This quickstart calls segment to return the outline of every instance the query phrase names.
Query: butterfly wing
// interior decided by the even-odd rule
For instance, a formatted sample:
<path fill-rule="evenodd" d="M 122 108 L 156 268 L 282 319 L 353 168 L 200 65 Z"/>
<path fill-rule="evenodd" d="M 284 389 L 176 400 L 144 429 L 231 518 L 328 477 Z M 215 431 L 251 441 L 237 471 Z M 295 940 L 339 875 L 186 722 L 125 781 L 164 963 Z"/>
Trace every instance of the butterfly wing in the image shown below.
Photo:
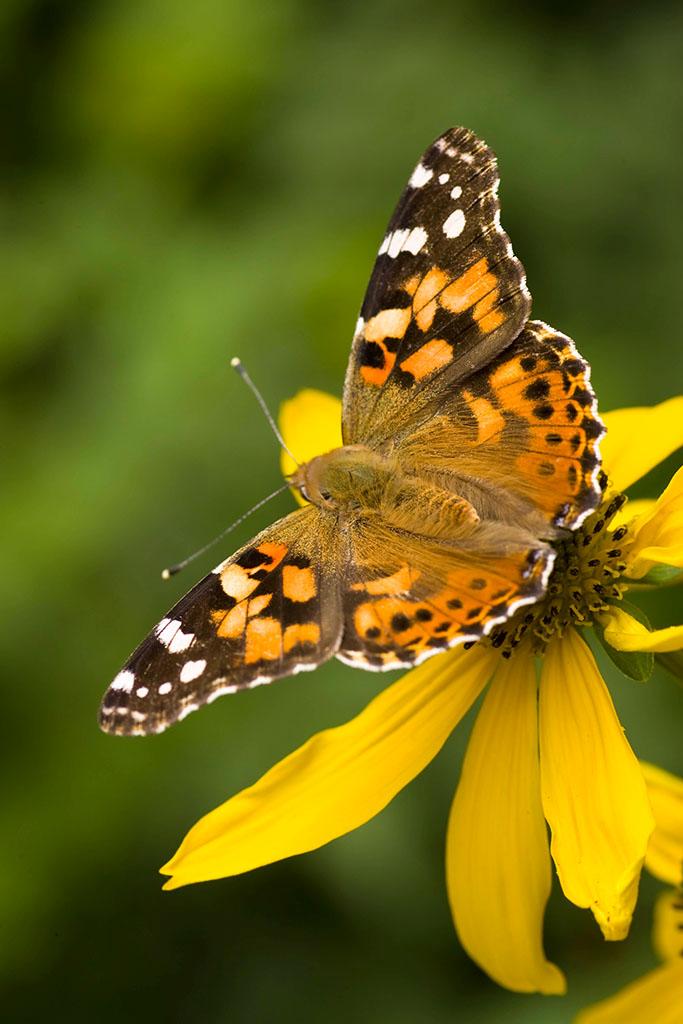
<path fill-rule="evenodd" d="M 464 483 L 452 485 L 463 494 L 473 483 L 487 492 L 489 505 L 500 513 L 505 503 L 516 497 L 518 506 L 509 510 L 518 523 L 526 512 L 537 517 L 535 528 L 539 536 L 550 536 L 560 528 L 575 529 L 598 504 L 601 496 L 599 443 L 605 431 L 590 382 L 590 368 L 569 338 L 540 321 L 530 321 L 517 339 L 504 352 L 458 387 L 443 394 L 429 421 L 420 422 L 401 439 L 401 458 L 421 471 L 456 472 Z"/>
<path fill-rule="evenodd" d="M 333 654 L 341 640 L 342 618 L 338 594 L 338 535 L 333 517 L 309 505 L 280 520 L 215 569 L 174 606 L 136 650 L 106 692 L 99 712 L 102 730 L 115 734 L 142 735 L 158 732 L 215 698 L 307 669 L 314 668 Z"/>
<path fill-rule="evenodd" d="M 451 475 L 455 492 L 476 497 L 478 511 L 524 523 L 540 536 L 552 537 L 559 528 L 576 528 L 599 503 L 599 441 L 604 432 L 590 384 L 590 369 L 570 339 L 537 320 L 526 323 L 531 304 L 522 268 L 500 226 L 496 161 L 491 151 L 469 131 L 457 127 L 436 140 L 418 164 L 392 218 L 375 265 L 354 340 L 344 391 L 343 426 L 345 442 L 396 450 L 405 466 L 416 471 L 430 469 Z"/>
<path fill-rule="evenodd" d="M 522 265 L 513 255 L 509 239 L 500 226 L 496 159 L 490 149 L 467 129 L 455 128 L 442 135 L 428 148 L 415 169 L 393 215 L 378 254 L 358 322 L 345 383 L 343 410 L 343 442 L 378 445 L 415 420 L 436 394 L 468 376 L 506 348 L 521 331 L 529 315 L 531 302 Z"/>
<path fill-rule="evenodd" d="M 371 519 L 354 533 L 352 567 L 347 574 L 348 588 L 344 597 L 345 617 L 343 638 L 337 657 L 353 666 L 381 670 L 409 667 L 455 644 L 480 639 L 526 604 L 536 601 L 544 592 L 554 561 L 554 550 L 518 528 L 483 522 L 464 526 L 458 537 L 448 543 L 392 529 L 384 522 Z"/>

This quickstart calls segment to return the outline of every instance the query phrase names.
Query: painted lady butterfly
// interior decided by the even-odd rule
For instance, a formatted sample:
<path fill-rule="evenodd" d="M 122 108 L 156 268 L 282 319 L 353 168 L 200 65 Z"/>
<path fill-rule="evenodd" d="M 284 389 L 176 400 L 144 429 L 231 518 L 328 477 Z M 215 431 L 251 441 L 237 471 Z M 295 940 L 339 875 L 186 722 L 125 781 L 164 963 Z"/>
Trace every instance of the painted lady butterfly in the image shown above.
<path fill-rule="evenodd" d="M 122 734 L 154 734 L 215 698 L 314 667 L 333 656 L 367 670 L 408 667 L 456 643 L 478 640 L 522 606 L 543 596 L 554 559 L 552 539 L 578 527 L 599 502 L 599 441 L 604 431 L 589 382 L 589 368 L 570 339 L 540 321 L 529 320 L 531 301 L 522 267 L 500 225 L 496 160 L 489 148 L 466 129 L 447 131 L 427 149 L 411 176 L 380 247 L 354 337 L 343 394 L 343 446 L 302 465 L 290 480 L 309 503 L 269 527 L 194 587 L 138 647 L 103 697 L 100 722 L 105 731 Z"/>

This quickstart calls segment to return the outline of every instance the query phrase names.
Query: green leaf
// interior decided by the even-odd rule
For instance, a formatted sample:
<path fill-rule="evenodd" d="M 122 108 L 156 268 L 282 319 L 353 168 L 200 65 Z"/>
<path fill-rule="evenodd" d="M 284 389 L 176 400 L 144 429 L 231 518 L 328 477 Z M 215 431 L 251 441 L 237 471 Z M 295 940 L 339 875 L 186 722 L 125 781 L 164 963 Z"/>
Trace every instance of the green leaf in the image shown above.
<path fill-rule="evenodd" d="M 666 565 L 655 565 L 650 569 L 646 575 L 639 579 L 631 581 L 625 580 L 631 589 L 635 589 L 641 587 L 651 588 L 674 585 L 683 582 L 683 570 L 677 567 Z"/>
<path fill-rule="evenodd" d="M 629 678 L 639 682 L 648 681 L 653 672 L 655 659 L 652 652 L 631 652 L 621 651 L 611 646 L 604 636 L 604 629 L 598 621 L 594 619 L 593 624 L 594 631 L 603 648 L 611 660 L 622 673 Z M 622 600 L 617 602 L 609 602 L 624 611 L 651 631 L 651 625 L 645 613 L 637 606 Z"/>
<path fill-rule="evenodd" d="M 664 652 L 655 654 L 655 659 L 656 663 L 668 671 L 676 680 L 679 684 L 683 684 L 683 651 L 675 651 L 671 652 Z"/>

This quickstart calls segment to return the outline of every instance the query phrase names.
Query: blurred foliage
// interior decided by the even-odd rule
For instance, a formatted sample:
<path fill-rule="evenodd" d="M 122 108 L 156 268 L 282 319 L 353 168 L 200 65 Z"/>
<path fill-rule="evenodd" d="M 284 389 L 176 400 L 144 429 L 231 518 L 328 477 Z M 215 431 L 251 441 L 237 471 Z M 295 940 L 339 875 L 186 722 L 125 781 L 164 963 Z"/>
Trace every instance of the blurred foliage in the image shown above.
<path fill-rule="evenodd" d="M 6 0 L 0 7 L 3 144 L 1 331 L 2 535 L 4 786 L 0 858 L 2 1015 L 7 1020 L 261 1021 L 566 1022 L 574 1010 L 653 964 L 648 925 L 656 885 L 646 880 L 633 934 L 626 944 L 605 945 L 591 919 L 553 894 L 547 921 L 547 950 L 567 971 L 571 993 L 565 1001 L 514 996 L 497 989 L 463 955 L 452 932 L 442 878 L 444 828 L 470 718 L 431 767 L 373 824 L 317 853 L 233 880 L 162 895 L 155 872 L 193 821 L 320 727 L 345 721 L 385 682 L 337 664 L 218 704 L 158 739 L 120 741 L 98 734 L 94 716 L 101 693 L 135 642 L 192 580 L 161 584 L 157 570 L 201 544 L 276 484 L 278 453 L 253 400 L 228 369 L 229 356 L 240 353 L 272 406 L 304 385 L 339 392 L 357 309 L 383 227 L 422 147 L 450 124 L 467 124 L 493 144 L 502 168 L 503 219 L 528 270 L 537 314 L 573 335 L 590 361 L 603 408 L 659 401 L 680 389 L 683 310 L 680 303 L 683 135 L 680 78 L 683 10 L 675 3 L 450 3 L 205 0 Z M 659 668 L 649 684 L 633 683 L 605 664 L 618 710 L 639 754 L 681 772 L 680 694 Z M 681 594 L 672 589 L 647 603 L 654 624 L 681 621 Z M 642 495 L 662 486 L 676 463 L 671 461 L 638 487 Z M 254 530 L 289 505 L 285 495 L 251 524 Z"/>

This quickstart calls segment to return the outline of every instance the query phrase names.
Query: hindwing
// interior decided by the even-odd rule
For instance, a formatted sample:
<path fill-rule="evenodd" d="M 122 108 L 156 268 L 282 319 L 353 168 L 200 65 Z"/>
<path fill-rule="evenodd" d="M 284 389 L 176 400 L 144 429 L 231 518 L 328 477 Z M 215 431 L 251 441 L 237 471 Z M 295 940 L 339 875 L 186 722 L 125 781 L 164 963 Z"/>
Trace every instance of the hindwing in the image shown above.
<path fill-rule="evenodd" d="M 519 529 L 491 523 L 465 525 L 457 538 L 448 542 L 395 530 L 371 520 L 352 539 L 354 555 L 347 576 L 347 587 L 344 597 L 344 630 L 338 658 L 357 667 L 379 670 L 406 668 L 459 643 L 479 640 L 525 605 L 535 601 L 543 594 L 555 558 L 552 548 Z"/>
<path fill-rule="evenodd" d="M 538 536 L 553 536 L 557 529 L 575 529 L 598 504 L 602 495 L 598 480 L 601 464 L 598 444 L 606 431 L 597 411 L 597 401 L 590 383 L 590 368 L 569 338 L 541 321 L 530 321 L 511 346 L 460 386 L 443 395 L 429 419 L 417 424 L 400 439 L 402 459 L 418 468 L 449 472 L 462 481 L 460 492 L 474 485 L 484 491 L 492 515 L 509 507 L 510 514 L 536 516 Z"/>

